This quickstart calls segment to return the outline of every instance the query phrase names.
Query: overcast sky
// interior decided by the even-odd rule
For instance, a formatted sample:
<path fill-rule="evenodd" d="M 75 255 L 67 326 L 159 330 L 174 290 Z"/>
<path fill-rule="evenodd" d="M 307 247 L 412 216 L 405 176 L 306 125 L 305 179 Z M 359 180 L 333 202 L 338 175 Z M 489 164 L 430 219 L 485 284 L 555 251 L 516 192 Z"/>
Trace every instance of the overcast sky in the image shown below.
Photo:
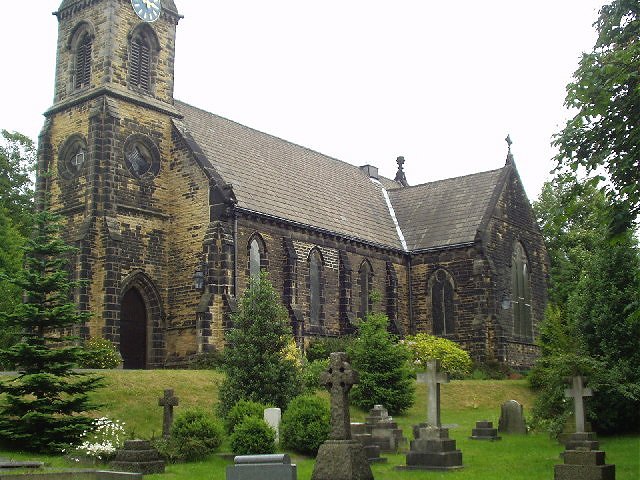
<path fill-rule="evenodd" d="M 583 51 L 591 50 L 595 40 L 593 23 L 604 0 L 539 0 L 535 2 L 516 0 L 437 0 L 271 0 L 174 0 L 183 18 L 178 25 L 174 97 L 193 105 L 356 165 L 371 164 L 379 167 L 381 174 L 394 178 L 398 154 L 406 158 L 405 170 L 410 185 L 502 167 L 507 151 L 504 137 L 511 135 L 516 163 L 530 199 L 535 200 L 553 165 L 550 139 L 569 116 L 563 105 L 566 87 Z M 43 122 L 42 113 L 52 105 L 57 28 L 57 19 L 50 14 L 58 8 L 62 0 L 2 0 L 4 23 L 0 32 L 3 66 L 0 88 L 0 128 L 19 131 L 36 139 Z"/>

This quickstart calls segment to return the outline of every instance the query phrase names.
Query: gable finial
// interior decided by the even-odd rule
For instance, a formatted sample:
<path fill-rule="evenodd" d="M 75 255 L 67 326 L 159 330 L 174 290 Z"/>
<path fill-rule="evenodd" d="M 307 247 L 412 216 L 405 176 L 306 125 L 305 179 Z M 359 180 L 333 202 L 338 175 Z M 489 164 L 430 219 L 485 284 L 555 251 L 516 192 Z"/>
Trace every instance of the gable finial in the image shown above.
<path fill-rule="evenodd" d="M 398 170 L 394 179 L 396 182 L 400 183 L 404 187 L 408 186 L 408 182 L 407 182 L 405 174 L 403 170 L 403 166 L 405 162 L 405 160 L 403 156 L 398 156 L 396 160 L 396 161 L 398 165 Z"/>
<path fill-rule="evenodd" d="M 506 159 L 506 165 L 509 165 L 513 164 L 514 160 L 513 153 L 512 155 L 511 149 L 512 141 L 509 134 L 508 134 L 505 140 L 508 146 L 508 151 Z"/>

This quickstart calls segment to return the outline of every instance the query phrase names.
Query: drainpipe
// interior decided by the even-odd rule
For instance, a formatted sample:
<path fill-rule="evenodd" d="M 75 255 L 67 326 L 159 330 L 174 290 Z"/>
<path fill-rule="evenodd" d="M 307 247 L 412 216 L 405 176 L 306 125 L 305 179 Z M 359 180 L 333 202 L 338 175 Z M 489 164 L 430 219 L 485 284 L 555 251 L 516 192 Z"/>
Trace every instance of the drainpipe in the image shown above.
<path fill-rule="evenodd" d="M 409 321 L 409 330 L 410 334 L 414 335 L 416 334 L 414 321 L 413 314 L 412 275 L 412 257 L 410 253 L 408 256 L 407 282 L 408 286 L 408 297 Z"/>

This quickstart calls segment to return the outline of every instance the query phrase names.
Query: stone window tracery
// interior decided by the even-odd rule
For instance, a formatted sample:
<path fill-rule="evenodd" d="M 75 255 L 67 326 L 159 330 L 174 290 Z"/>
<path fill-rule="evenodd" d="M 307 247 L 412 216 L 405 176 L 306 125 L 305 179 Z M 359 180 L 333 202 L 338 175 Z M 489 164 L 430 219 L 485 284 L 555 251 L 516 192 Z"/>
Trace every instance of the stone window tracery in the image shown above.
<path fill-rule="evenodd" d="M 531 308 L 531 300 L 530 271 L 527 256 L 524 247 L 520 242 L 516 242 L 512 256 L 511 275 L 512 308 L 513 312 L 514 330 L 514 334 L 524 339 L 531 339 L 533 335 L 532 329 Z"/>
<path fill-rule="evenodd" d="M 438 269 L 433 275 L 429 283 L 431 302 L 431 308 L 433 327 L 433 331 L 435 335 L 444 335 L 453 334 L 455 331 L 454 287 L 453 280 L 448 273 L 443 269 Z"/>

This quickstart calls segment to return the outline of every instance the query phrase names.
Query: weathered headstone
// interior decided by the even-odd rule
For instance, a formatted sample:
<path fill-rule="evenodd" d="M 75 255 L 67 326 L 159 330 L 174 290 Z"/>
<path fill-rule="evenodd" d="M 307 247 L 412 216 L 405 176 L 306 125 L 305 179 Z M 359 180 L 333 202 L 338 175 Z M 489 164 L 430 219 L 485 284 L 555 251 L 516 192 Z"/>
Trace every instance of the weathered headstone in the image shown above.
<path fill-rule="evenodd" d="M 360 381 L 358 372 L 352 369 L 347 354 L 343 352 L 335 352 L 330 355 L 329 368 L 320 375 L 320 383 L 329 390 L 331 398 L 331 431 L 328 439 L 320 446 L 312 475 L 312 480 L 367 480 L 374 478 L 361 443 L 351 438 L 348 393 L 352 386 Z"/>
<path fill-rule="evenodd" d="M 145 474 L 160 473 L 164 473 L 165 467 L 165 462 L 161 459 L 157 450 L 151 446 L 150 442 L 145 440 L 126 440 L 123 449 L 117 451 L 115 458 L 110 464 L 111 469 L 127 472 L 132 472 Z"/>
<path fill-rule="evenodd" d="M 170 433 L 173 421 L 173 407 L 178 405 L 179 401 L 178 397 L 175 397 L 172 389 L 165 389 L 163 397 L 158 400 L 158 405 L 164 407 L 163 424 L 163 430 L 162 434 L 165 438 L 170 436 Z"/>
<path fill-rule="evenodd" d="M 236 456 L 234 459 L 234 465 L 226 468 L 226 480 L 297 480 L 297 466 L 291 463 L 290 457 L 286 454 L 269 454 L 267 455 L 256 455 Z"/>
<path fill-rule="evenodd" d="M 497 429 L 493 427 L 493 423 L 484 419 L 483 421 L 476 421 L 476 427 L 472 429 L 472 434 L 470 439 L 475 440 L 483 440 L 494 441 L 501 440 L 501 437 L 497 435 Z"/>
<path fill-rule="evenodd" d="M 410 450 L 406 457 L 406 465 L 395 468 L 400 469 L 443 470 L 462 469 L 462 452 L 456 449 L 456 441 L 449 438 L 449 432 L 447 428 L 442 428 L 440 414 L 440 384 L 448 382 L 447 375 L 439 371 L 441 363 L 437 360 L 428 360 L 427 365 L 427 372 L 418 382 L 428 384 L 428 403 L 427 422 L 414 426 L 414 439 L 410 445 Z"/>
<path fill-rule="evenodd" d="M 554 466 L 554 480 L 615 480 L 615 464 L 605 464 L 605 452 L 599 450 L 599 444 L 593 432 L 585 432 L 585 422 L 584 397 L 592 396 L 592 389 L 584 387 L 584 379 L 580 376 L 576 376 L 571 379 L 572 388 L 565 390 L 565 396 L 574 400 L 574 413 L 576 428 L 576 432 L 570 436 L 566 444 L 566 449 L 563 453 L 564 464 Z"/>
<path fill-rule="evenodd" d="M 521 404 L 515 400 L 510 400 L 501 405 L 501 413 L 498 425 L 498 432 L 512 434 L 527 434 L 527 429 L 524 416 L 523 408 Z"/>
<path fill-rule="evenodd" d="M 353 439 L 358 441 L 362 444 L 365 455 L 369 463 L 382 463 L 387 462 L 388 459 L 379 455 L 381 451 L 380 446 L 375 443 L 372 434 L 369 432 L 365 423 L 355 423 L 351 422 L 351 434 Z"/>
<path fill-rule="evenodd" d="M 263 413 L 263 418 L 266 423 L 275 431 L 275 440 L 277 444 L 279 441 L 279 432 L 281 420 L 281 408 L 266 408 Z"/>

